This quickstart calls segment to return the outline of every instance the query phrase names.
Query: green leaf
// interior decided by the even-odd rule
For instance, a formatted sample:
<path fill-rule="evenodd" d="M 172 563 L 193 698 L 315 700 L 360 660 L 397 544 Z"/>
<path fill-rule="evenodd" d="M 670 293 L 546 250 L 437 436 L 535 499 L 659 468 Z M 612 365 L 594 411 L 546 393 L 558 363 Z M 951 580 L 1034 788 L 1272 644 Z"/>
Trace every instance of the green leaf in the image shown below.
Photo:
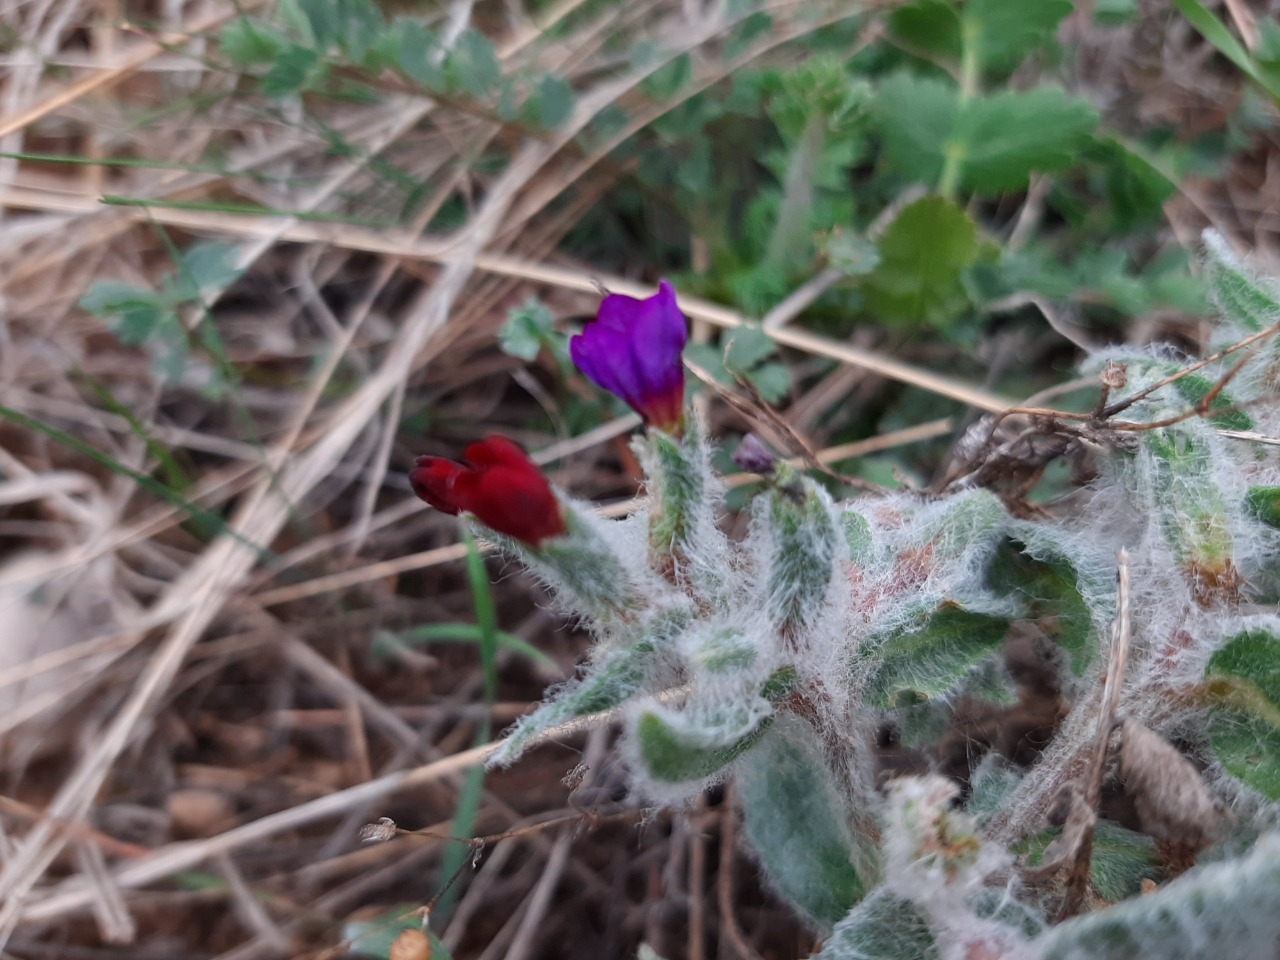
<path fill-rule="evenodd" d="M 898 73 L 880 85 L 874 105 L 881 126 L 882 142 L 882 167 L 897 179 L 928 184 L 937 182 L 944 164 L 942 145 L 953 134 L 959 108 L 958 94 L 952 86 L 939 80 L 918 78 L 906 73 Z"/>
<path fill-rule="evenodd" d="M 478 99 L 483 99 L 496 88 L 501 77 L 501 70 L 494 46 L 488 38 L 469 28 L 460 35 L 452 52 L 446 62 L 446 73 L 451 85 Z"/>
<path fill-rule="evenodd" d="M 258 19 L 241 16 L 224 27 L 220 37 L 220 50 L 234 65 L 241 68 L 273 63 L 287 44 L 287 40 L 271 27 Z"/>
<path fill-rule="evenodd" d="M 757 709 L 754 703 L 736 704 L 726 707 L 723 715 L 704 717 L 695 712 L 692 717 L 655 709 L 641 713 L 636 724 L 634 740 L 638 756 L 644 771 L 656 781 L 673 784 L 699 781 L 715 775 L 752 747 L 772 724 L 772 717 Z"/>
<path fill-rule="evenodd" d="M 881 663 L 868 682 L 866 696 L 871 703 L 882 708 L 893 708 L 905 696 L 908 701 L 941 697 L 958 687 L 977 664 L 1001 648 L 1009 625 L 1009 619 L 972 612 L 953 604 L 945 604 L 918 628 L 894 635 L 880 644 L 876 654 Z"/>
<path fill-rule="evenodd" d="M 699 546 L 694 540 L 698 517 L 705 508 L 706 453 L 697 429 L 690 429 L 681 441 L 659 431 L 652 431 L 635 444 L 648 481 L 651 501 L 649 519 L 649 541 L 653 555 L 663 563 L 682 564 L 695 554 Z"/>
<path fill-rule="evenodd" d="M 148 341 L 161 330 L 177 321 L 172 309 L 153 291 L 127 283 L 116 281 L 96 281 L 78 304 L 84 309 L 102 318 L 115 318 L 109 325 L 124 345 L 139 345 Z"/>
<path fill-rule="evenodd" d="M 1077 162 L 1097 123 L 1097 111 L 1084 100 L 1068 97 L 1062 90 L 1045 86 L 1026 91 L 1006 91 L 987 97 L 976 97 L 961 103 L 957 92 L 944 82 L 898 74 L 882 84 L 875 102 L 884 138 L 884 167 L 905 179 L 929 183 L 938 182 L 948 161 L 957 168 L 959 185 L 984 195 L 1026 188 L 1030 173 L 1054 172 Z"/>
<path fill-rule="evenodd" d="M 747 375 L 747 380 L 767 404 L 776 405 L 789 395 L 791 388 L 791 370 L 785 363 L 776 362 L 763 364 Z"/>
<path fill-rule="evenodd" d="M 318 54 L 313 49 L 296 44 L 292 44 L 278 54 L 273 65 L 262 80 L 262 92 L 269 97 L 280 97 L 297 93 L 307 82 L 312 70 L 319 62 Z"/>
<path fill-rule="evenodd" d="M 988 569 L 987 577 L 989 586 L 997 594 L 1016 597 L 1026 605 L 1025 617 L 1048 626 L 1057 644 L 1067 655 L 1072 672 L 1078 677 L 1082 676 L 1092 661 L 1096 651 L 1094 618 L 1082 595 L 1078 576 L 1072 563 L 1064 556 L 1036 559 L 1021 551 L 1017 544 L 1009 544 L 999 551 Z"/>
<path fill-rule="evenodd" d="M 561 125 L 571 116 L 575 101 L 575 92 L 568 82 L 557 74 L 547 74 L 538 83 L 536 89 L 536 102 L 537 110 L 533 120 L 544 129 L 553 129 Z"/>
<path fill-rule="evenodd" d="M 1172 427 L 1148 430 L 1141 435 L 1140 444 L 1150 456 L 1150 478 L 1157 501 L 1159 519 L 1167 541 L 1198 599 L 1204 602 L 1213 597 L 1233 595 L 1238 587 L 1239 575 L 1235 562 L 1235 548 L 1232 519 L 1212 474 L 1216 467 L 1211 449 L 1197 436 Z"/>
<path fill-rule="evenodd" d="M 735 60 L 749 49 L 754 41 L 760 37 L 768 34 L 773 29 L 773 20 L 767 13 L 757 12 L 745 18 L 732 29 L 724 44 L 724 55 L 727 60 Z"/>
<path fill-rule="evenodd" d="M 1084 100 L 1069 97 L 1060 89 L 1043 86 L 1026 91 L 1005 91 L 992 96 L 970 100 L 958 116 L 952 137 L 941 147 L 946 154 L 958 154 L 961 166 L 960 183 L 980 194 L 997 194 L 1007 191 L 1025 189 L 1030 175 L 1061 170 L 1077 162 L 1081 150 L 1087 145 L 1097 122 L 1097 110 Z"/>
<path fill-rule="evenodd" d="M 742 801 L 746 833 L 774 887 L 804 914 L 826 927 L 841 919 L 862 896 L 865 888 L 855 869 L 856 842 L 850 824 L 850 816 L 818 745 L 821 737 L 805 720 L 790 715 L 780 717 L 740 765 L 736 779 Z"/>
<path fill-rule="evenodd" d="M 820 951 L 812 960 L 938 960 L 940 954 L 926 921 L 915 904 L 881 888 L 867 897 L 836 925 Z"/>
<path fill-rule="evenodd" d="M 728 370 L 745 374 L 776 351 L 776 344 L 760 327 L 753 325 L 745 325 L 728 332 L 725 350 L 725 366 Z"/>
<path fill-rule="evenodd" d="M 1138 894 L 1143 880 L 1161 878 L 1160 861 L 1152 838 L 1124 828 L 1108 820 L 1099 820 L 1095 827 L 1090 866 L 1090 879 L 1094 891 L 1105 900 L 1113 903 Z M 1062 833 L 1056 828 L 1042 833 L 1025 841 L 1017 847 L 1016 853 L 1027 856 L 1029 864 L 1036 866 L 1041 865 L 1045 848 Z"/>
<path fill-rule="evenodd" d="M 530 297 L 521 305 L 511 309 L 499 336 L 501 349 L 509 355 L 530 362 L 536 359 L 554 329 L 554 318 L 546 306 L 535 297 Z"/>
<path fill-rule="evenodd" d="M 1251 487 L 1247 494 L 1246 500 L 1249 511 L 1255 517 L 1270 526 L 1280 529 L 1280 486 Z"/>
<path fill-rule="evenodd" d="M 1212 656 L 1206 672 L 1207 688 L 1216 706 L 1209 722 L 1211 742 L 1222 764 L 1230 773 L 1273 800 L 1280 800 L 1280 635 L 1267 629 L 1253 629 L 1238 634 Z"/>
<path fill-rule="evenodd" d="M 1021 0 L 969 0 L 964 9 L 964 27 L 968 36 L 977 44 L 979 60 L 987 70 L 1011 70 L 1037 49 L 1053 38 L 1060 23 L 1074 9 L 1071 0 L 1037 0 L 1033 4 Z"/>
<path fill-rule="evenodd" d="M 400 71 L 420 85 L 428 89 L 442 89 L 445 85 L 444 72 L 437 59 L 440 49 L 438 38 L 423 24 L 416 20 L 397 20 L 395 30 L 398 41 L 394 54 L 395 63 Z"/>
<path fill-rule="evenodd" d="M 1177 191 L 1177 183 L 1173 181 L 1139 152 L 1112 136 L 1098 140 L 1096 153 L 1105 170 L 1107 199 L 1111 215 L 1117 228 L 1123 231 L 1148 226 L 1163 215 L 1163 204 Z"/>
<path fill-rule="evenodd" d="M 244 270 L 237 264 L 238 248 L 232 245 L 217 241 L 200 241 L 184 251 L 173 286 L 173 295 L 187 301 L 203 301 L 206 293 L 224 290 L 237 280 Z"/>
<path fill-rule="evenodd" d="M 896 40 L 910 53 L 932 59 L 941 59 L 957 65 L 962 57 L 962 29 L 960 11 L 955 4 L 944 0 L 917 0 L 893 10 L 888 19 L 889 30 Z"/>
<path fill-rule="evenodd" d="M 1052 38 L 1059 24 L 1072 10 L 1071 0 L 1042 0 L 1029 4 L 1021 0 L 972 0 L 960 7 L 943 0 L 919 0 L 894 11 L 889 20 L 890 30 L 907 52 L 956 65 L 961 61 L 965 43 L 972 46 L 976 60 L 985 72 L 1007 72 Z"/>
<path fill-rule="evenodd" d="M 1245 410 L 1237 408 L 1235 401 L 1224 391 L 1220 391 L 1208 405 L 1208 417 L 1218 428 L 1242 431 L 1253 430 L 1254 422 Z M 1218 386 L 1218 382 L 1195 372 L 1181 377 L 1173 386 L 1190 407 L 1197 405 Z"/>
<path fill-rule="evenodd" d="M 642 89 L 656 100 L 662 102 L 672 99 L 689 83 L 693 74 L 693 62 L 691 56 L 685 52 L 650 75 L 642 84 Z"/>
<path fill-rule="evenodd" d="M 501 748 L 489 761 L 490 765 L 507 765 L 517 760 L 532 740 L 544 731 L 574 718 L 595 714 L 620 706 L 643 689 L 647 675 L 655 662 L 659 644 L 653 640 L 644 640 L 627 649 L 608 654 L 599 662 L 591 666 L 582 678 L 570 681 L 552 693 L 549 701 L 521 719 L 505 740 Z"/>
<path fill-rule="evenodd" d="M 762 509 L 771 543 L 764 588 L 767 608 L 774 624 L 784 637 L 792 637 L 802 632 L 818 616 L 834 572 L 839 540 L 828 495 L 810 479 L 798 476 L 783 463 L 779 463 L 774 479 L 774 487 L 763 501 Z"/>
<path fill-rule="evenodd" d="M 1107 909 L 1093 911 L 1054 926 L 1033 943 L 1033 954 L 1040 960 L 1201 960 L 1214 956 L 1249 958 L 1272 957 L 1280 937 L 1280 844 L 1274 835 L 1267 835 L 1244 857 L 1201 867 L 1145 896 L 1131 898 Z"/>
<path fill-rule="evenodd" d="M 1259 332 L 1280 322 L 1280 296 L 1270 285 L 1256 278 L 1241 259 L 1233 252 L 1221 234 L 1211 230 L 1204 233 L 1205 269 L 1213 299 L 1225 317 L 1250 333 Z"/>
<path fill-rule="evenodd" d="M 881 262 L 864 280 L 867 310 L 888 326 L 901 329 L 913 329 L 921 326 L 946 327 L 967 303 L 961 275 L 976 259 L 979 251 L 976 227 L 965 211 L 952 202 L 940 197 L 926 197 L 907 206 L 887 228 L 879 244 Z"/>

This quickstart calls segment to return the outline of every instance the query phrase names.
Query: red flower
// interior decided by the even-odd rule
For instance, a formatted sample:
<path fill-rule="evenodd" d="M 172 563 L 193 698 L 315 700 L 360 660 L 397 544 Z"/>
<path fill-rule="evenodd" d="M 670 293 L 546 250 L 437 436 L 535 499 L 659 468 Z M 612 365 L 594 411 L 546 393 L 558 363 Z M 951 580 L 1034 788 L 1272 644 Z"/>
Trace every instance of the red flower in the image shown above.
<path fill-rule="evenodd" d="M 437 509 L 451 514 L 470 513 L 487 526 L 536 548 L 545 539 L 565 534 L 566 527 L 559 503 L 546 478 L 518 445 L 502 436 L 490 436 L 469 446 L 464 453 L 465 465 L 439 457 L 419 457 L 410 476 L 411 485 L 416 495 Z"/>

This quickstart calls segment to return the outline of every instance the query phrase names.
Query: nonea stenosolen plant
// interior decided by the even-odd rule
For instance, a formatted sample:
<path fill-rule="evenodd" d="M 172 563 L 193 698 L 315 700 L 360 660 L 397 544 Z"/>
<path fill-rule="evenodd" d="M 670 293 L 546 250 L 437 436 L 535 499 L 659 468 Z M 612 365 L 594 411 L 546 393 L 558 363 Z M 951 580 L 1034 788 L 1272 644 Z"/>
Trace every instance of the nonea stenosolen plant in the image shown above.
<path fill-rule="evenodd" d="M 624 752 L 636 791 L 657 802 L 680 803 L 721 779 L 734 781 L 748 839 L 773 887 L 825 936 L 822 959 L 1112 958 L 1277 957 L 1280 940 L 1280 614 L 1280 459 L 1266 439 L 1280 435 L 1280 297 L 1210 233 L 1203 262 L 1220 311 L 1209 357 L 1196 361 L 1164 348 L 1103 350 L 1085 363 L 1098 388 L 1092 413 L 1020 407 L 975 423 L 957 447 L 948 475 L 931 490 L 871 493 L 837 504 L 823 486 L 751 440 L 737 462 L 763 476 L 744 538 L 727 538 L 718 521 L 724 484 L 711 465 L 710 438 L 684 403 L 685 323 L 669 284 L 645 301 L 611 294 L 571 350 L 575 363 L 592 381 L 627 401 L 647 423 L 634 445 L 646 475 L 647 504 L 627 519 L 608 522 L 551 488 L 514 443 L 493 437 L 467 450 L 468 466 L 425 457 L 414 472 L 414 489 L 433 506 L 470 515 L 480 533 L 520 558 L 595 635 L 590 663 L 513 730 L 491 762 L 509 764 L 543 733 L 567 721 L 612 709 L 625 723 Z M 1048 510 L 1026 499 L 1047 465 L 1059 458 L 1072 464 L 1073 491 Z"/>

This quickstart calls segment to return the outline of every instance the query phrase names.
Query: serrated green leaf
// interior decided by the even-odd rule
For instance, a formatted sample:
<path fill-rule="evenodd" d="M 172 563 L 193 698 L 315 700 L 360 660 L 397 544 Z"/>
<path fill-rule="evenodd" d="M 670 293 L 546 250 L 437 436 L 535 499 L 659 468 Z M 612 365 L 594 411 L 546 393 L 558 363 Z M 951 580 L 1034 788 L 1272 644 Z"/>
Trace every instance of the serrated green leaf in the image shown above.
<path fill-rule="evenodd" d="M 220 291 L 231 285 L 244 272 L 237 262 L 238 251 L 235 246 L 217 241 L 200 241 L 184 251 L 175 280 L 175 293 L 187 300 L 195 301 L 202 300 L 205 293 L 211 291 Z"/>
<path fill-rule="evenodd" d="M 262 80 L 262 92 L 269 97 L 279 97 L 297 93 L 306 84 L 311 73 L 320 60 L 315 50 L 298 44 L 291 44 L 276 56 L 274 64 Z"/>
<path fill-rule="evenodd" d="M 241 16 L 224 27 L 219 40 L 220 51 L 238 68 L 273 63 L 289 41 L 267 24 L 257 19 Z"/>
<path fill-rule="evenodd" d="M 770 405 L 777 405 L 789 395 L 791 388 L 791 370 L 786 364 L 775 362 L 763 364 L 747 375 L 747 379 L 763 400 Z"/>
<path fill-rule="evenodd" d="M 973 668 L 982 660 L 1000 650 L 1010 622 L 1007 618 L 972 612 L 953 604 L 945 604 L 919 627 L 891 636 L 879 645 L 876 656 L 881 662 L 868 682 L 866 692 L 868 701 L 882 708 L 890 708 L 896 705 L 901 697 L 931 699 L 944 696 L 959 686 Z"/>
<path fill-rule="evenodd" d="M 531 297 L 519 306 L 511 309 L 499 336 L 501 349 L 509 355 L 530 362 L 536 358 L 554 329 L 554 318 L 546 306 L 536 298 Z"/>
<path fill-rule="evenodd" d="M 723 350 L 717 345 L 710 343 L 689 343 L 685 348 L 683 354 L 686 360 L 695 365 L 719 385 L 731 390 L 735 385 L 734 377 L 726 370 L 723 361 Z"/>
<path fill-rule="evenodd" d="M 848 913 L 835 927 L 813 960 L 938 960 L 940 954 L 926 920 L 914 904 L 882 888 L 868 896 Z"/>
<path fill-rule="evenodd" d="M 773 886 L 804 914 L 821 925 L 835 924 L 863 896 L 864 886 L 853 865 L 857 850 L 847 809 L 819 748 L 820 736 L 805 720 L 792 716 L 781 716 L 739 766 L 736 780 L 742 801 L 746 833 Z"/>
<path fill-rule="evenodd" d="M 1073 10 L 1072 0 L 1037 0 L 1033 4 L 1020 0 L 968 0 L 963 13 L 966 33 L 977 46 L 979 60 L 985 69 L 1012 69 L 1053 37 L 1059 25 Z"/>
<path fill-rule="evenodd" d="M 726 335 L 727 343 L 724 351 L 725 359 L 725 367 L 729 370 L 745 374 L 764 360 L 776 352 L 776 344 L 760 327 L 753 325 L 745 325 L 731 331 Z"/>
<path fill-rule="evenodd" d="M 1230 773 L 1273 800 L 1280 800 L 1280 635 L 1269 629 L 1254 629 L 1237 634 L 1212 656 L 1206 672 L 1207 688 L 1216 706 L 1210 720 L 1211 742 L 1222 764 Z"/>
<path fill-rule="evenodd" d="M 131 284 L 115 281 L 97 281 L 80 300 L 80 306 L 92 313 L 105 319 L 122 344 L 132 346 L 145 343 L 177 322 L 171 306 L 154 292 Z"/>
<path fill-rule="evenodd" d="M 874 107 L 880 123 L 883 145 L 882 166 L 903 181 L 936 184 L 943 169 L 944 159 L 942 144 L 953 135 L 959 108 L 958 94 L 953 87 L 939 80 L 918 78 L 906 73 L 899 73 L 884 81 L 877 92 Z"/>
<path fill-rule="evenodd" d="M 952 202 L 940 197 L 926 197 L 907 206 L 887 228 L 879 243 L 881 263 L 863 280 L 867 309 L 888 327 L 900 329 L 913 329 L 923 325 L 945 328 L 967 303 L 961 275 L 976 259 L 979 251 L 976 227 L 965 211 Z"/>
<path fill-rule="evenodd" d="M 1045 86 L 1026 91 L 1007 91 L 961 102 L 957 92 L 944 82 L 898 74 L 881 84 L 875 104 L 884 137 L 884 165 L 909 180 L 935 184 L 943 178 L 945 166 L 953 166 L 956 185 L 987 195 L 1025 188 L 1032 172 L 1054 172 L 1075 163 L 1097 124 L 1097 111 L 1084 100 L 1068 97 L 1062 90 Z"/>
<path fill-rule="evenodd" d="M 960 11 L 955 4 L 944 0 L 917 0 L 892 11 L 888 19 L 888 26 L 891 33 L 909 53 L 958 64 L 962 55 L 962 28 Z"/>
<path fill-rule="evenodd" d="M 1005 91 L 991 96 L 971 99 L 958 114 L 952 135 L 942 147 L 944 153 L 958 155 L 960 166 L 959 183 L 981 194 L 993 194 L 1026 188 L 1031 173 L 1054 172 L 1074 164 L 1096 127 L 1097 111 L 1092 105 L 1055 88 L 1043 86 L 1026 91 Z"/>

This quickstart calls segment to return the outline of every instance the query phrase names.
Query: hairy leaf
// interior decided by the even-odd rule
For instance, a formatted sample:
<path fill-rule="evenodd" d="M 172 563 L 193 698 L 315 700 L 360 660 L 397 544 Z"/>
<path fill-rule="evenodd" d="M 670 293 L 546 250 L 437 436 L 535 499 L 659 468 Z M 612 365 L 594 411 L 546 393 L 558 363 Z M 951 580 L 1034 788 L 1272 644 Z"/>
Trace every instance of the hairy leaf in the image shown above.
<path fill-rule="evenodd" d="M 721 771 L 753 746 L 772 723 L 769 702 L 759 698 L 755 701 L 741 701 L 718 708 L 701 708 L 696 704 L 685 712 L 676 712 L 657 707 L 641 712 L 635 726 L 634 743 L 645 774 L 657 781 L 670 784 L 689 783 L 706 779 Z"/>
<path fill-rule="evenodd" d="M 1280 937 L 1280 843 L 1275 836 L 1264 837 L 1246 857 L 1200 868 L 1147 895 L 1128 899 L 1110 908 L 1094 911 L 1052 927 L 1032 945 L 1037 960 L 1203 960 L 1207 957 L 1272 957 Z"/>
<path fill-rule="evenodd" d="M 881 888 L 856 905 L 835 927 L 814 960 L 938 960 L 940 954 L 925 919 L 914 904 Z"/>
<path fill-rule="evenodd" d="M 1205 253 L 1205 269 L 1213 298 L 1227 319 L 1249 332 L 1259 332 L 1280 321 L 1280 295 L 1269 285 L 1255 278 L 1241 259 L 1232 251 L 1223 237 L 1215 231 L 1206 231 L 1204 235 Z"/>
<path fill-rule="evenodd" d="M 866 695 L 871 702 L 883 708 L 894 707 L 905 694 L 907 700 L 937 698 L 955 690 L 977 664 L 1000 648 L 1009 625 L 1009 619 L 971 612 L 953 604 L 945 604 L 918 628 L 889 638 L 877 650 L 881 664 L 869 681 Z"/>
<path fill-rule="evenodd" d="M 656 660 L 657 643 L 644 641 L 628 649 L 614 652 L 590 668 L 585 676 L 567 683 L 552 694 L 551 700 L 520 720 L 501 748 L 488 762 L 492 765 L 506 765 L 515 761 L 534 738 L 544 731 L 572 719 L 605 711 L 621 705 L 643 689 L 646 676 Z"/>
<path fill-rule="evenodd" d="M 1273 800 L 1280 800 L 1280 635 L 1269 629 L 1254 629 L 1237 634 L 1210 658 L 1206 676 L 1208 689 L 1216 705 L 1210 723 L 1211 742 L 1223 766 L 1232 774 Z"/>
<path fill-rule="evenodd" d="M 854 868 L 855 842 L 843 800 L 819 748 L 819 735 L 805 720 L 782 715 L 740 765 L 737 780 L 742 799 L 746 832 L 775 888 L 810 919 L 827 926 L 839 920 L 862 895 L 864 887 Z"/>

